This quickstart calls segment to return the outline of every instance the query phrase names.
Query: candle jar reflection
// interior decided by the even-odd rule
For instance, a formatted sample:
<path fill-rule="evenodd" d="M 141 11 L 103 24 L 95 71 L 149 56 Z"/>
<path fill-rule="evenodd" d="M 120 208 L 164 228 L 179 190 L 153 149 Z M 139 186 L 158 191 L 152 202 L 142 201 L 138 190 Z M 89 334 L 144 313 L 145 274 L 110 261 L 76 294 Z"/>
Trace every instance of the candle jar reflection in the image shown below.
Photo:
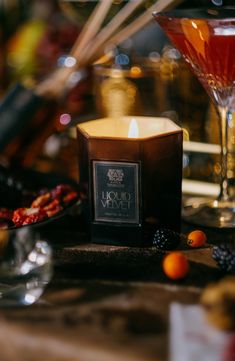
<path fill-rule="evenodd" d="M 104 117 L 114 117 L 130 115 L 156 115 L 154 89 L 154 69 L 148 67 L 145 61 L 139 62 L 137 64 L 125 69 L 107 64 L 105 65 L 98 65 L 94 67 L 94 91 L 96 107 L 99 116 Z"/>

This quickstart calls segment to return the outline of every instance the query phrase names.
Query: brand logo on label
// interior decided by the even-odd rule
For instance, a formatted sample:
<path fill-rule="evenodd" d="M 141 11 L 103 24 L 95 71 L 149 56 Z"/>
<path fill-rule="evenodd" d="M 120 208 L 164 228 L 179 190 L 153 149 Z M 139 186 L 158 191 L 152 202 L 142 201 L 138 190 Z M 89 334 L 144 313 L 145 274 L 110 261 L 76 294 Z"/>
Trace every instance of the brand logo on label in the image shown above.
<path fill-rule="evenodd" d="M 109 169 L 107 173 L 107 177 L 109 178 L 110 183 L 115 184 L 119 184 L 123 181 L 124 175 L 124 173 L 122 169 Z"/>

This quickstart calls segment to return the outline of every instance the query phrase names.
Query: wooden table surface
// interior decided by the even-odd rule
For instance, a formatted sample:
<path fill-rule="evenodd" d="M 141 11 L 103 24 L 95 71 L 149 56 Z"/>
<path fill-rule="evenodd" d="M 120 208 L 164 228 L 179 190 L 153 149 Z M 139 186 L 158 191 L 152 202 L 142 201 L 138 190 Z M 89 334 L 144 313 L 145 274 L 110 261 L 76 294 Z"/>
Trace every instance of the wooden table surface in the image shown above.
<path fill-rule="evenodd" d="M 50 241 L 54 251 L 54 277 L 39 302 L 29 307 L 17 308 L 5 308 L 0 310 L 0 361 L 23 361 L 52 360 L 107 361 L 117 360 L 138 361 L 168 361 L 168 314 L 170 302 L 197 303 L 204 287 L 209 283 L 223 277 L 211 257 L 212 244 L 224 239 L 234 239 L 234 232 L 216 231 L 207 231 L 209 243 L 205 248 L 194 250 L 180 247 L 190 260 L 190 273 L 183 281 L 174 282 L 166 278 L 161 269 L 162 253 L 152 248 L 129 248 L 90 244 L 86 235 L 70 216 L 42 230 L 42 234 Z M 183 232 L 196 228 L 183 225 Z"/>

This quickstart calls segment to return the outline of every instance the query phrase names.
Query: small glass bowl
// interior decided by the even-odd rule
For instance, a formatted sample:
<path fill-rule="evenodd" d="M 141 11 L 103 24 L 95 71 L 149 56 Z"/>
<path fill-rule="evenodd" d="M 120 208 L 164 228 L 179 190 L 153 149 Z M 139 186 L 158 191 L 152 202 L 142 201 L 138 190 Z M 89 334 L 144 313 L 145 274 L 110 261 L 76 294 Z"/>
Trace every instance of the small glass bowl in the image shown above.
<path fill-rule="evenodd" d="M 38 300 L 52 276 L 52 252 L 50 247 L 46 241 L 40 239 L 38 235 L 33 232 L 31 228 L 26 226 L 15 230 L 0 230 L 0 306 L 13 306 L 28 305 L 32 304 Z"/>

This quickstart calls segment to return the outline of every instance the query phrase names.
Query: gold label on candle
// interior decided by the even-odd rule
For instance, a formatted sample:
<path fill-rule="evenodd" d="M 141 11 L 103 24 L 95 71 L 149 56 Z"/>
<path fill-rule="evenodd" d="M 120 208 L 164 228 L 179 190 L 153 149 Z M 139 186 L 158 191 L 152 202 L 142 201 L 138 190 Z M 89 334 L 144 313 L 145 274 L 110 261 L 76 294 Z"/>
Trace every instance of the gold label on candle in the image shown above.
<path fill-rule="evenodd" d="M 124 223 L 139 224 L 139 208 L 140 204 L 139 199 L 139 164 L 137 163 L 116 162 L 100 161 L 93 161 L 93 183 L 94 205 L 94 220 L 99 221 L 119 223 Z"/>

